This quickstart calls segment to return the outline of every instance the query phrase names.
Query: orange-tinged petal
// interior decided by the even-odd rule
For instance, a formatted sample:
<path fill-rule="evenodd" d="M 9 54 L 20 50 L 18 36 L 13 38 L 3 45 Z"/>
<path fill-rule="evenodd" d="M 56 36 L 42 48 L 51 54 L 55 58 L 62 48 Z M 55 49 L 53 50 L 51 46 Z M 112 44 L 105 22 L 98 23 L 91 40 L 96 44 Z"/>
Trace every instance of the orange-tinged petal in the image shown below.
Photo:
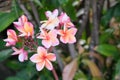
<path fill-rule="evenodd" d="M 62 36 L 64 36 L 64 31 L 62 30 L 58 30 L 58 32 L 57 33 Z"/>
<path fill-rule="evenodd" d="M 48 53 L 50 54 L 46 54 L 48 55 L 46 56 L 48 60 L 52 61 L 56 61 L 56 57 L 55 54 L 51 53 Z"/>
<path fill-rule="evenodd" d="M 59 45 L 59 40 L 57 38 L 53 38 L 51 39 L 52 43 L 52 46 L 56 46 Z"/>
<path fill-rule="evenodd" d="M 75 43 L 76 42 L 76 38 L 73 36 L 69 36 L 69 40 L 68 43 Z"/>
<path fill-rule="evenodd" d="M 39 56 L 42 56 L 47 54 L 47 52 L 45 48 L 39 46 L 37 49 L 37 54 L 38 52 Z"/>
<path fill-rule="evenodd" d="M 75 28 L 69 28 L 71 29 L 67 30 L 67 33 L 70 35 L 75 35 L 77 31 L 77 29 Z"/>
<path fill-rule="evenodd" d="M 63 43 L 68 43 L 69 38 L 66 36 L 61 36 L 60 39 Z"/>
<path fill-rule="evenodd" d="M 45 61 L 45 66 L 48 70 L 52 70 L 53 68 L 52 64 L 51 63 L 47 58 Z"/>
<path fill-rule="evenodd" d="M 45 65 L 45 61 L 41 62 L 40 62 L 36 64 L 36 67 L 37 71 L 41 71 L 44 67 Z"/>
<path fill-rule="evenodd" d="M 29 22 L 25 22 L 24 25 L 25 32 L 30 34 L 30 36 L 32 36 L 34 32 L 33 29 L 33 25 Z"/>
<path fill-rule="evenodd" d="M 30 59 L 32 62 L 37 63 L 42 61 L 42 60 L 39 55 L 40 54 L 34 54 Z"/>

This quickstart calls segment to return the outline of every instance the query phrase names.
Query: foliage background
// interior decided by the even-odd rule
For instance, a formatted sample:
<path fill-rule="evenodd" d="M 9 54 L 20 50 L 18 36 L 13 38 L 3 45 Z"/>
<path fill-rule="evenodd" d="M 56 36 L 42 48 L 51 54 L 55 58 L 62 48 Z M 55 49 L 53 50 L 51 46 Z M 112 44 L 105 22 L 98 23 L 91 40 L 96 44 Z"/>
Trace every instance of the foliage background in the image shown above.
<path fill-rule="evenodd" d="M 72 21 L 78 29 L 77 36 L 76 34 L 77 42 L 74 44 L 68 44 L 66 45 L 62 44 L 56 47 L 57 48 L 53 51 L 59 55 L 57 55 L 58 60 L 54 63 L 54 66 L 60 80 L 120 80 L 120 0 L 0 0 L 0 80 L 54 80 L 53 74 L 49 71 L 45 69 L 39 72 L 36 71 L 35 66 L 34 64 L 29 61 L 23 62 L 25 63 L 20 63 L 17 58 L 17 56 L 11 56 L 12 51 L 10 47 L 5 47 L 5 42 L 2 41 L 7 37 L 6 34 L 6 30 L 9 29 L 15 29 L 12 23 L 18 19 L 22 14 L 25 14 L 32 23 L 34 24 L 36 34 L 39 30 L 39 26 L 41 25 L 39 22 L 46 19 L 44 12 L 48 10 L 52 11 L 57 8 L 60 12 L 64 11 L 65 12 L 69 15 Z M 41 44 L 40 40 L 39 43 Z"/>

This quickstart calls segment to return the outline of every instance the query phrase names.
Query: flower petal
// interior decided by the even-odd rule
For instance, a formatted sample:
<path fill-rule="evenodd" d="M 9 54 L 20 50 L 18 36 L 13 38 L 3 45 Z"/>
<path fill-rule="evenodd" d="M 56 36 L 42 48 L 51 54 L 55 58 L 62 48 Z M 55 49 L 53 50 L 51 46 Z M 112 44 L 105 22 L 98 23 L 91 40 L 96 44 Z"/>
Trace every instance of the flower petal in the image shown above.
<path fill-rule="evenodd" d="M 76 38 L 73 36 L 69 36 L 69 40 L 68 43 L 75 43 L 76 42 Z"/>
<path fill-rule="evenodd" d="M 60 41 L 66 44 L 67 42 L 68 44 L 68 37 L 61 36 L 60 39 Z"/>
<path fill-rule="evenodd" d="M 52 43 L 52 47 L 53 46 L 59 45 L 59 40 L 57 38 L 53 38 L 51 39 Z"/>
<path fill-rule="evenodd" d="M 57 17 L 58 15 L 58 10 L 56 8 L 53 12 L 53 15 Z"/>
<path fill-rule="evenodd" d="M 32 36 L 34 32 L 32 23 L 28 22 L 25 22 L 24 24 L 24 28 L 26 33 L 30 33 L 30 36 Z"/>
<path fill-rule="evenodd" d="M 46 54 L 48 55 L 46 56 L 48 60 L 52 61 L 56 61 L 56 57 L 55 54 L 51 53 L 48 53 L 50 54 Z"/>
<path fill-rule="evenodd" d="M 38 56 L 42 56 L 47 54 L 47 50 L 43 47 L 39 46 L 37 49 L 37 53 L 40 55 Z"/>
<path fill-rule="evenodd" d="M 35 63 L 41 62 L 41 60 L 39 54 L 34 54 L 31 58 L 30 56 L 30 60 Z"/>
<path fill-rule="evenodd" d="M 67 31 L 69 33 L 67 34 L 75 35 L 77 31 L 77 29 L 76 28 L 72 28 Z"/>
<path fill-rule="evenodd" d="M 45 14 L 48 19 L 52 14 L 51 11 L 46 11 Z"/>
<path fill-rule="evenodd" d="M 45 66 L 48 70 L 52 70 L 53 68 L 52 64 L 47 58 L 45 61 Z"/>
<path fill-rule="evenodd" d="M 42 40 L 42 44 L 47 48 L 51 48 L 50 47 L 52 44 L 50 40 Z"/>
<path fill-rule="evenodd" d="M 19 61 L 22 62 L 23 62 L 25 58 L 23 53 L 20 53 L 18 57 Z"/>
<path fill-rule="evenodd" d="M 41 62 L 40 62 L 36 64 L 36 67 L 37 71 L 41 71 L 44 67 L 45 65 L 45 61 Z"/>

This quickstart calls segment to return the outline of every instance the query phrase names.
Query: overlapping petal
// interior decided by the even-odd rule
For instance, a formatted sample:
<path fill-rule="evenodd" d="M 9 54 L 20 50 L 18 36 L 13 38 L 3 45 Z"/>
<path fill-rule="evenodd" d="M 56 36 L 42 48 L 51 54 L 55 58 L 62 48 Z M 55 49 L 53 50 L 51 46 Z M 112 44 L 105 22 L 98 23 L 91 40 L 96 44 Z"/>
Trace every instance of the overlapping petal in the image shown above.
<path fill-rule="evenodd" d="M 75 35 L 77 31 L 77 29 L 75 28 L 69 28 L 71 29 L 59 30 L 58 29 L 58 33 L 60 36 L 60 40 L 64 43 L 75 43 L 76 41 Z"/>
<path fill-rule="evenodd" d="M 52 63 L 49 61 L 55 61 L 56 60 L 56 56 L 52 53 L 47 53 L 47 50 L 44 48 L 39 46 L 37 49 L 37 53 L 39 54 L 35 54 L 29 59 L 33 62 L 36 63 L 36 67 L 37 71 L 41 71 L 45 66 L 48 70 L 52 70 L 53 68 Z"/>
<path fill-rule="evenodd" d="M 20 62 L 25 62 L 23 61 L 28 59 L 28 55 L 27 51 L 24 50 L 24 48 L 18 49 L 14 47 L 11 48 L 15 51 L 12 55 L 18 55 L 18 58 Z"/>
<path fill-rule="evenodd" d="M 8 28 L 7 33 L 8 38 L 3 40 L 8 43 L 5 44 L 7 45 L 5 46 L 11 46 L 15 45 L 18 40 L 17 36 L 15 31 L 11 29 L 9 29 Z"/>
<path fill-rule="evenodd" d="M 57 38 L 57 31 L 56 30 L 52 30 L 48 32 L 43 30 L 39 36 L 36 38 L 42 39 L 42 44 L 47 48 L 52 47 L 50 46 L 55 46 L 59 44 L 59 40 Z"/>

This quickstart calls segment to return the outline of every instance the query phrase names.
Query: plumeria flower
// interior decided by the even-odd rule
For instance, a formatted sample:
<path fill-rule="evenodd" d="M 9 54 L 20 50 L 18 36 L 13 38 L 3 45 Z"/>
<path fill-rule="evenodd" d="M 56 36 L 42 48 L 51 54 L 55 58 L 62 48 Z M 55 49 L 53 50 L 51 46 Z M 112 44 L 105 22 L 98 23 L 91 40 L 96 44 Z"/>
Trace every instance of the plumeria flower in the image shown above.
<path fill-rule="evenodd" d="M 22 28 L 23 30 L 24 26 L 23 28 L 25 22 L 28 22 L 28 20 L 26 16 L 24 15 L 22 15 L 18 20 L 18 22 L 13 22 L 16 28 L 19 29 L 17 28 Z M 21 30 L 22 29 L 20 29 L 20 30 Z"/>
<path fill-rule="evenodd" d="M 11 46 L 15 45 L 18 40 L 17 36 L 15 31 L 11 29 L 9 29 L 8 28 L 7 33 L 8 38 L 3 40 L 8 43 L 5 44 L 7 45 L 5 46 L 9 46 L 13 45 Z"/>
<path fill-rule="evenodd" d="M 60 25 L 61 25 L 68 28 L 73 27 L 74 27 L 74 25 L 71 21 L 69 17 L 66 13 L 61 13 L 61 15 L 59 17 Z"/>
<path fill-rule="evenodd" d="M 42 21 L 40 22 L 43 23 L 40 28 L 40 30 L 44 28 L 49 30 L 53 30 L 55 27 L 59 25 L 59 20 L 57 16 L 58 16 L 58 10 L 56 8 L 53 12 L 49 11 L 48 11 L 45 13 L 47 18 L 48 18 L 48 20 Z"/>
<path fill-rule="evenodd" d="M 25 36 L 30 37 L 28 36 L 33 36 L 34 34 L 33 24 L 30 22 L 28 22 L 27 17 L 23 15 L 19 18 L 18 22 L 14 22 L 14 24 L 18 31 L 20 31 L 22 33 L 18 36 Z"/>
<path fill-rule="evenodd" d="M 75 28 L 69 28 L 71 29 L 58 30 L 58 34 L 60 35 L 60 41 L 64 43 L 75 43 L 76 41 L 75 35 L 77 31 L 77 29 Z"/>
<path fill-rule="evenodd" d="M 11 48 L 15 51 L 12 55 L 19 55 L 18 58 L 20 62 L 24 62 L 24 60 L 28 60 L 28 55 L 27 51 L 24 50 L 24 48 L 18 49 L 14 47 Z"/>
<path fill-rule="evenodd" d="M 57 34 L 56 30 L 52 30 L 48 32 L 44 30 L 42 30 L 41 33 L 37 38 L 42 39 L 42 43 L 46 48 L 50 48 L 51 46 L 55 46 L 59 44 L 59 42 L 57 38 Z"/>
<path fill-rule="evenodd" d="M 37 71 L 41 71 L 44 67 L 45 66 L 48 70 L 52 70 L 53 68 L 52 63 L 49 61 L 55 61 L 56 59 L 56 58 L 55 54 L 51 53 L 47 53 L 47 50 L 46 49 L 42 47 L 38 47 L 37 50 L 37 54 L 35 54 L 29 59 L 33 62 L 36 63 L 36 67 Z"/>
<path fill-rule="evenodd" d="M 28 36 L 33 36 L 34 34 L 33 24 L 29 22 L 25 22 L 23 28 L 24 29 L 18 28 L 17 29 L 22 33 L 18 36 L 25 36 L 30 37 Z"/>

